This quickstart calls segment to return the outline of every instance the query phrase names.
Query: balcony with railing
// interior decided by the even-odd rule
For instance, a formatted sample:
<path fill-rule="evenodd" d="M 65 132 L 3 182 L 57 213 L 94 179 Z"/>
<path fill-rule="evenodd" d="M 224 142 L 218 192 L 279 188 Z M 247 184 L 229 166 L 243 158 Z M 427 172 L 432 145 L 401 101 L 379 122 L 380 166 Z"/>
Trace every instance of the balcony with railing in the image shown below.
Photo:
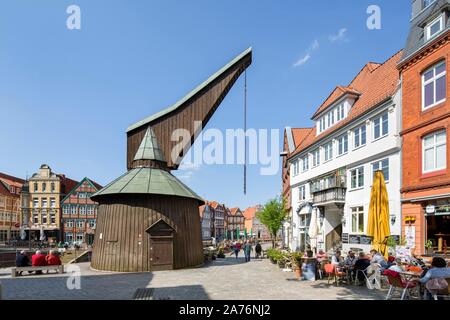
<path fill-rule="evenodd" d="M 335 172 L 325 176 L 312 181 L 311 186 L 311 191 L 313 195 L 313 201 L 315 205 L 336 204 L 341 204 L 345 203 L 346 185 L 346 178 L 344 169 L 340 169 Z"/>

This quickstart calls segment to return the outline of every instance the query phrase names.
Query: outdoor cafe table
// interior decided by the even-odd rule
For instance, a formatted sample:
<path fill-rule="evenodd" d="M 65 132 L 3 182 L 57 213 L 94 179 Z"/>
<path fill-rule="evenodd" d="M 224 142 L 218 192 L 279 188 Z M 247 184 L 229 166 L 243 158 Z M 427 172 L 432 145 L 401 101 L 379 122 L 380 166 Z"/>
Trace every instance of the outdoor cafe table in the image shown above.
<path fill-rule="evenodd" d="M 412 282 L 417 282 L 419 287 L 419 299 L 422 299 L 421 290 L 422 292 L 422 284 L 419 280 L 422 274 L 422 272 L 420 271 L 404 271 L 399 273 L 405 278 L 405 280 Z"/>

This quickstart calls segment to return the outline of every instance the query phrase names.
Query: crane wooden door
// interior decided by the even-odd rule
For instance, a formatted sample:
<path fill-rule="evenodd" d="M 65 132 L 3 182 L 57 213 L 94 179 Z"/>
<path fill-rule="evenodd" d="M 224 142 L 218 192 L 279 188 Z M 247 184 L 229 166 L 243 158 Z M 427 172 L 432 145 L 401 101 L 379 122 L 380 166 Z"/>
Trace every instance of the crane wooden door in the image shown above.
<path fill-rule="evenodd" d="M 151 266 L 151 270 L 155 271 L 160 270 L 168 270 L 173 269 L 173 235 L 175 230 L 168 224 L 164 221 L 160 219 L 146 230 L 149 235 L 150 239 L 150 243 L 149 262 Z"/>

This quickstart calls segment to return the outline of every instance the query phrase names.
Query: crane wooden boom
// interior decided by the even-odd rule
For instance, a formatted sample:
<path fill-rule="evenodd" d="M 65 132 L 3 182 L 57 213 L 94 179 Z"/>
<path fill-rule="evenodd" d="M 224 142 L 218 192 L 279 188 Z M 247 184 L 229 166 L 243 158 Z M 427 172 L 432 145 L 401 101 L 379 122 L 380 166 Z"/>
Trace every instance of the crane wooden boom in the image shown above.
<path fill-rule="evenodd" d="M 238 78 L 250 65 L 252 61 L 252 50 L 250 47 L 234 59 L 179 101 L 168 108 L 163 110 L 128 127 L 127 132 L 127 167 L 129 171 L 132 167 L 133 160 L 148 128 L 151 127 L 159 143 L 167 163 L 168 168 L 176 171 L 182 159 L 192 145 L 198 133 L 194 125 L 196 121 L 201 121 L 203 129 Z M 190 141 L 186 142 L 178 154 L 178 158 L 173 160 L 171 156 L 173 148 L 179 144 L 179 141 L 171 141 L 172 133 L 177 129 L 187 129 L 190 133 Z"/>

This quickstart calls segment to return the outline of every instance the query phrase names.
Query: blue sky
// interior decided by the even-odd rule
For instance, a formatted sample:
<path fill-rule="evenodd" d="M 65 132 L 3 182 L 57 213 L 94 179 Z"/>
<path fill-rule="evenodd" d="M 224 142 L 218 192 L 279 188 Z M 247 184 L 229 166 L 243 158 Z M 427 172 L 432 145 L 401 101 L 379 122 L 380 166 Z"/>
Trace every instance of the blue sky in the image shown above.
<path fill-rule="evenodd" d="M 43 162 L 49 164 L 55 171 L 79 180 L 87 176 L 104 185 L 126 171 L 126 130 L 127 126 L 174 103 L 249 46 L 253 47 L 253 63 L 248 70 L 248 128 L 264 129 L 311 126 L 310 116 L 337 84 L 346 85 L 368 61 L 382 62 L 402 48 L 406 41 L 411 13 L 410 0 L 337 0 L 333 1 L 203 0 L 180 1 L 108 0 L 23 0 L 3 2 L 0 14 L 0 107 L 1 115 L 0 138 L 0 171 L 22 177 L 33 174 Z M 247 196 L 243 194 L 243 168 L 238 165 L 203 165 L 175 173 L 202 197 L 242 208 L 264 202 L 281 192 L 281 174 L 261 177 L 258 165 L 249 167 Z M 243 127 L 243 81 L 241 77 L 232 89 L 208 124 L 207 128 L 230 129 Z M 81 9 L 81 30 L 67 30 L 66 25 L 66 7 L 76 3 Z M 382 30 L 370 30 L 366 27 L 367 7 L 373 3 L 381 8 Z"/>

